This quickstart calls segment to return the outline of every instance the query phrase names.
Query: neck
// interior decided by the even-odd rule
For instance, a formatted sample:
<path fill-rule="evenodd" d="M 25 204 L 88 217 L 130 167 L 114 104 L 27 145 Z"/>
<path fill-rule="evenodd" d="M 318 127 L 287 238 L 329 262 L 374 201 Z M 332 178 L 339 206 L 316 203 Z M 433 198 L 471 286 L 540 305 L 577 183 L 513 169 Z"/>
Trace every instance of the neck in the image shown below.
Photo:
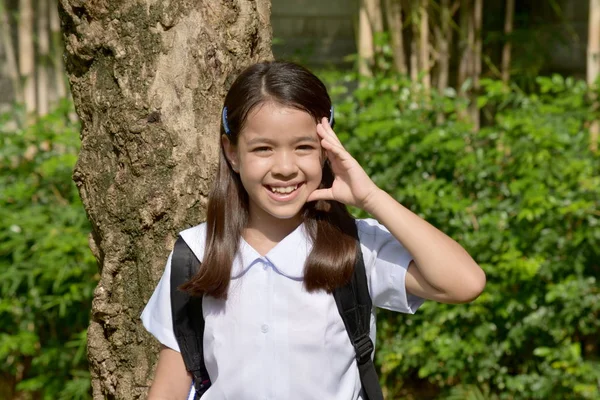
<path fill-rule="evenodd" d="M 287 236 L 297 228 L 302 222 L 301 216 L 300 216 L 289 219 L 279 219 L 271 218 L 267 219 L 257 218 L 251 218 L 244 231 L 247 232 L 254 232 L 272 241 L 278 242 Z"/>
<path fill-rule="evenodd" d="M 263 256 L 278 243 L 296 229 L 302 222 L 302 218 L 300 214 L 299 216 L 289 219 L 263 218 L 250 218 L 249 222 L 244 230 L 242 235 L 245 241 L 249 244 Z"/>

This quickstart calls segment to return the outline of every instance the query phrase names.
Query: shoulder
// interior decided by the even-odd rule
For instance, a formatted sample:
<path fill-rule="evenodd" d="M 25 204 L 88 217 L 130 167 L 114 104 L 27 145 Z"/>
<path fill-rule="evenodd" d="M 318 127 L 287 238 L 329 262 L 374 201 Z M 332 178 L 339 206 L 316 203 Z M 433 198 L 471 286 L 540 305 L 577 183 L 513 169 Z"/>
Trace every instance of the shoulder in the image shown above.
<path fill-rule="evenodd" d="M 387 238 L 390 234 L 386 227 L 384 226 L 376 220 L 371 218 L 366 218 L 364 219 L 356 219 L 356 224 L 360 241 L 361 243 L 366 242 L 372 241 L 378 238 L 385 237 Z"/>
<path fill-rule="evenodd" d="M 195 226 L 184 230 L 179 233 L 179 236 L 181 236 L 188 246 L 194 253 L 199 260 L 203 260 L 205 250 L 205 246 L 207 233 L 207 223 L 202 223 Z"/>
<path fill-rule="evenodd" d="M 422 304 L 423 300 L 411 295 L 406 292 L 406 275 L 410 264 L 413 258 L 406 248 L 392 235 L 386 227 L 374 219 L 361 219 L 356 221 L 361 249 L 363 255 L 369 288 L 374 306 L 400 312 L 413 313 Z"/>
<path fill-rule="evenodd" d="M 372 256 L 377 258 L 390 256 L 394 258 L 400 257 L 404 263 L 409 256 L 406 250 L 403 246 L 389 231 L 383 224 L 372 218 L 366 219 L 356 219 L 359 241 L 364 255 L 370 254 Z"/>

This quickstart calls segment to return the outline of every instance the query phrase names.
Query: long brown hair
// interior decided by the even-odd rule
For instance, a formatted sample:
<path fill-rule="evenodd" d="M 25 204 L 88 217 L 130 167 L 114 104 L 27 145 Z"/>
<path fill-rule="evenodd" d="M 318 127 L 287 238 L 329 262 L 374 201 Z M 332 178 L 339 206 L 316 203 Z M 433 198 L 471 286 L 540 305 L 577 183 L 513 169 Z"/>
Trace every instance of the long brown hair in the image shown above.
<path fill-rule="evenodd" d="M 209 197 L 207 213 L 207 233 L 204 258 L 197 274 L 180 288 L 193 295 L 207 294 L 219 299 L 226 299 L 231 277 L 232 264 L 239 246 L 242 233 L 248 220 L 249 200 L 239 176 L 232 168 L 225 156 L 225 151 L 222 144 L 217 175 Z M 237 145 L 239 135 L 250 112 L 257 106 L 268 101 L 307 112 L 317 121 L 330 116 L 331 101 L 324 84 L 313 74 L 302 66 L 287 62 L 262 62 L 250 66 L 239 75 L 229 90 L 224 105 L 227 109 L 228 138 L 233 145 Z M 308 292 L 320 290 L 330 292 L 349 281 L 353 271 L 356 256 L 357 244 L 353 235 L 355 222 L 343 203 L 319 200 L 304 205 L 304 224 L 313 246 L 304 266 L 304 285 Z M 327 161 L 324 166 L 320 188 L 331 187 L 335 177 Z M 222 121 L 220 135 L 226 134 Z"/>

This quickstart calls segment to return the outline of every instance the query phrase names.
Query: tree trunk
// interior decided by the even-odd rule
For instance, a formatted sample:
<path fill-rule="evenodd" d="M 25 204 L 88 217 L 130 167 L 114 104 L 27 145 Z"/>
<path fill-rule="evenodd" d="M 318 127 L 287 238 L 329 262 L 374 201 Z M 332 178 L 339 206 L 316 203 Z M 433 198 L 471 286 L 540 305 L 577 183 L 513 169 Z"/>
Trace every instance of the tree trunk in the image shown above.
<path fill-rule="evenodd" d="M 49 52 L 50 48 L 48 16 L 48 0 L 38 0 L 36 13 L 37 25 L 38 58 L 37 69 L 37 77 L 36 81 L 37 91 L 37 114 L 42 116 L 47 114 L 49 109 Z"/>
<path fill-rule="evenodd" d="M 428 8 L 428 0 L 421 0 L 419 9 L 420 17 L 420 32 L 419 36 L 420 40 L 419 45 L 419 64 L 423 74 L 423 86 L 426 92 L 428 92 L 431 86 L 430 63 L 429 25 Z"/>
<path fill-rule="evenodd" d="M 60 24 L 57 5 L 53 3 L 50 7 L 50 13 L 49 17 L 50 23 L 50 30 L 52 50 L 52 65 L 54 80 L 53 89 L 51 92 L 51 104 L 56 104 L 58 100 L 65 98 L 67 94 L 65 78 L 65 70 L 62 55 L 64 51 L 64 47 L 62 41 L 60 28 Z"/>
<path fill-rule="evenodd" d="M 363 0 L 366 5 L 366 9 L 370 25 L 372 30 L 374 34 L 383 33 L 383 15 L 381 7 L 381 0 Z"/>
<path fill-rule="evenodd" d="M 358 44 L 358 70 L 360 76 L 372 76 L 372 68 L 374 61 L 374 48 L 373 31 L 369 19 L 366 0 L 361 0 L 360 3 L 359 13 Z"/>
<path fill-rule="evenodd" d="M 14 98 L 17 103 L 23 103 L 23 97 L 17 60 L 10 30 L 10 26 L 9 13 L 6 0 L 0 0 L 0 35 L 1 43 L 5 50 L 6 65 L 7 72 L 11 82 L 14 94 Z"/>
<path fill-rule="evenodd" d="M 160 277 L 177 232 L 204 219 L 207 198 L 219 152 L 219 123 L 223 97 L 235 76 L 250 63 L 271 58 L 270 2 L 266 0 L 240 0 L 224 2 L 193 2 L 182 0 L 161 1 L 145 0 L 114 2 L 72 0 L 61 0 L 61 15 L 66 51 L 66 66 L 76 110 L 82 123 L 80 154 L 73 175 L 92 226 L 90 246 L 99 263 L 100 281 L 94 295 L 92 318 L 88 333 L 88 356 L 90 363 L 94 399 L 143 399 L 152 380 L 158 345 L 142 327 L 138 316 Z"/>
<path fill-rule="evenodd" d="M 480 111 L 477 103 L 477 98 L 479 94 L 480 86 L 480 79 L 482 68 L 482 20 L 483 0 L 474 0 L 473 17 L 473 28 L 474 42 L 472 60 L 473 64 L 471 68 L 473 84 L 473 92 L 471 98 L 470 110 L 471 120 L 473 124 L 473 130 L 478 131 L 480 127 Z"/>
<path fill-rule="evenodd" d="M 381 36 L 383 33 L 384 28 L 383 19 L 383 13 L 381 0 L 365 0 L 367 3 L 367 10 L 369 21 L 373 34 L 373 43 L 375 67 L 381 68 L 382 64 L 381 63 L 382 59 L 376 55 L 381 55 L 382 51 Z"/>
<path fill-rule="evenodd" d="M 437 45 L 436 57 L 438 62 L 437 69 L 437 79 L 436 81 L 438 93 L 444 93 L 449 84 L 450 56 L 452 41 L 452 18 L 453 12 L 450 4 L 450 0 L 441 0 L 440 7 L 440 23 L 434 25 L 435 38 Z M 443 111 L 437 112 L 436 124 L 441 124 L 445 121 L 446 117 Z"/>
<path fill-rule="evenodd" d="M 457 87 L 460 89 L 471 74 L 472 58 L 472 52 L 474 45 L 474 36 L 471 12 L 472 9 L 471 4 L 471 0 L 461 0 L 460 7 L 460 21 L 459 32 L 460 36 L 459 47 L 460 59 L 457 80 Z"/>
<path fill-rule="evenodd" d="M 510 77 L 511 51 L 511 36 L 513 29 L 514 10 L 515 4 L 515 0 L 506 0 L 505 23 L 504 28 L 505 42 L 503 46 L 502 55 L 502 79 L 505 84 L 508 84 Z"/>
<path fill-rule="evenodd" d="M 438 59 L 438 70 L 437 89 L 441 92 L 447 88 L 449 83 L 449 75 L 450 53 L 452 38 L 451 18 L 450 0 L 441 0 L 440 8 L 440 26 L 435 28 L 436 36 Z"/>
<path fill-rule="evenodd" d="M 406 75 L 407 71 L 406 59 L 404 49 L 402 11 L 401 0 L 385 0 L 385 5 L 388 27 L 390 34 L 391 44 L 394 62 L 395 70 L 402 75 Z"/>
<path fill-rule="evenodd" d="M 380 0 L 361 0 L 359 12 L 359 37 L 358 41 L 359 63 L 359 73 L 363 76 L 372 76 L 372 69 L 375 64 L 375 54 L 377 50 L 377 46 L 375 46 L 375 36 L 383 31 L 383 19 Z"/>
<path fill-rule="evenodd" d="M 419 27 L 418 22 L 419 18 L 418 13 L 419 8 L 418 1 L 412 0 L 410 4 L 410 11 L 409 9 L 410 16 L 411 34 L 412 32 L 410 47 L 410 71 L 411 81 L 415 84 L 417 83 L 418 79 L 420 65 L 419 64 Z"/>
<path fill-rule="evenodd" d="M 21 78 L 24 82 L 23 87 L 23 99 L 25 104 L 25 108 L 29 119 L 36 110 L 36 106 L 35 64 L 35 59 L 33 30 L 34 26 L 33 19 L 33 12 L 31 0 L 19 0 L 19 17 L 18 32 L 19 54 L 19 67 Z"/>
<path fill-rule="evenodd" d="M 590 90 L 593 102 L 593 110 L 597 113 L 600 107 L 598 103 L 597 92 L 598 88 L 596 84 L 600 71 L 600 0 L 590 0 L 589 5 L 588 47 L 587 48 L 587 80 Z M 590 149 L 595 152 L 598 150 L 598 138 L 600 131 L 600 124 L 597 118 L 591 123 L 590 130 Z"/>

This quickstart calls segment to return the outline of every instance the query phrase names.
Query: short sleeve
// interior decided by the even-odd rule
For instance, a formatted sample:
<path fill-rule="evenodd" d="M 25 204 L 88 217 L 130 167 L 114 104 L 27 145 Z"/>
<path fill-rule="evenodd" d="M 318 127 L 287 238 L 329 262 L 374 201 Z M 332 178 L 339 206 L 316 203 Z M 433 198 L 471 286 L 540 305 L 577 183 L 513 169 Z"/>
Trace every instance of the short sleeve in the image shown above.
<path fill-rule="evenodd" d="M 172 252 L 168 258 L 165 270 L 155 290 L 145 307 L 141 315 L 141 319 L 144 327 L 150 333 L 162 344 L 176 351 L 181 352 L 174 334 L 173 327 L 171 310 L 170 289 L 170 277 Z"/>
<path fill-rule="evenodd" d="M 374 219 L 362 219 L 356 221 L 365 264 L 370 293 L 374 306 L 404 313 L 414 313 L 423 304 L 424 299 L 407 293 L 405 281 L 408 267 L 413 257 L 403 246 L 384 226 Z"/>

